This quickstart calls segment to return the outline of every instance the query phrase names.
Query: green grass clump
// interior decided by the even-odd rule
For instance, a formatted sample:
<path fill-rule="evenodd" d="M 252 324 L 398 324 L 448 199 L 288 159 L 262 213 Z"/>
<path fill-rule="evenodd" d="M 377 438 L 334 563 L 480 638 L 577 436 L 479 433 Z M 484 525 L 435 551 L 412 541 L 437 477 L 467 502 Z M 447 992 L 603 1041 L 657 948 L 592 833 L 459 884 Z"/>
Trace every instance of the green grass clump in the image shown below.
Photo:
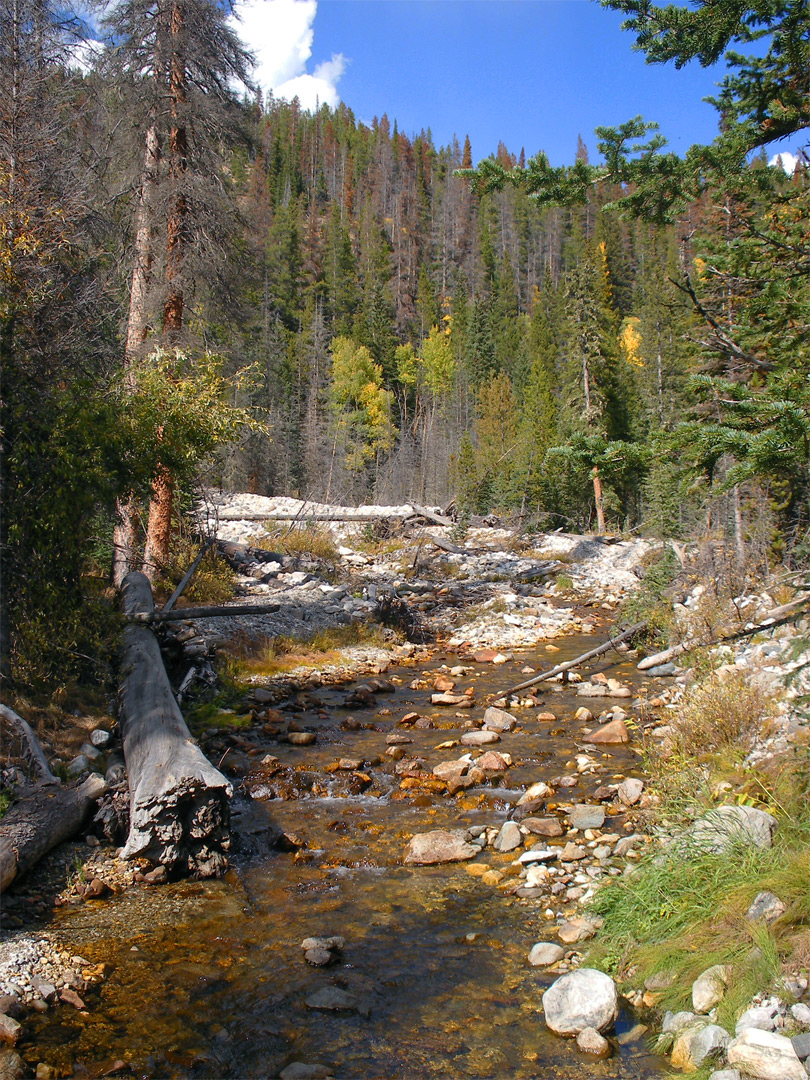
<path fill-rule="evenodd" d="M 679 844 L 645 855 L 629 874 L 607 882 L 595 895 L 591 908 L 605 920 L 588 962 L 614 974 L 618 980 L 638 988 L 652 974 L 666 973 L 674 979 L 663 995 L 660 1008 L 691 1009 L 691 985 L 700 973 L 715 964 L 731 964 L 735 972 L 729 990 L 718 1008 L 718 1022 L 730 1029 L 754 994 L 774 986 L 784 962 L 810 941 L 810 893 L 807 888 L 807 868 L 810 855 L 810 780 L 807 767 L 786 769 L 777 777 L 758 776 L 760 806 L 775 815 L 779 822 L 772 848 L 764 851 L 742 843 L 720 853 L 696 850 Z M 747 923 L 744 915 L 756 895 L 764 890 L 776 893 L 788 908 L 772 925 Z"/>

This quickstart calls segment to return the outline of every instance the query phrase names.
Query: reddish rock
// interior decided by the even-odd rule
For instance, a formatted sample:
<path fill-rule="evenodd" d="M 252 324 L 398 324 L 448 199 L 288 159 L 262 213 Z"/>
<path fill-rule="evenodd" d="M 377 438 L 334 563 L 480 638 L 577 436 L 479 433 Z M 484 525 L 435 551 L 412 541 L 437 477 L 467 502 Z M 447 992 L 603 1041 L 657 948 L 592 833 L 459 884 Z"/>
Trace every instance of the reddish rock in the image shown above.
<path fill-rule="evenodd" d="M 624 721 L 616 720 L 608 723 L 584 737 L 584 741 L 594 744 L 612 745 L 613 744 L 627 744 L 630 740 L 629 731 Z"/>
<path fill-rule="evenodd" d="M 75 991 L 69 988 L 63 988 L 59 990 L 59 998 L 63 1003 L 71 1005 L 78 1010 L 84 1010 L 86 1006 L 84 1002 Z"/>

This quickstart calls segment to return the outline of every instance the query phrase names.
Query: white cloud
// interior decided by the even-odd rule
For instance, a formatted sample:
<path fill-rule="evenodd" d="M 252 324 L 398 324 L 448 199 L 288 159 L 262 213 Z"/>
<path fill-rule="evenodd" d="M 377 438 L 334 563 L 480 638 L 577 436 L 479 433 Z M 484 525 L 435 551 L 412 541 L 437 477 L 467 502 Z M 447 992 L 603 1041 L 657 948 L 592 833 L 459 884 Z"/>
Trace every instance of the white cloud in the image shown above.
<path fill-rule="evenodd" d="M 306 71 L 306 66 L 311 57 L 314 34 L 313 25 L 317 10 L 317 0 L 245 0 L 237 7 L 237 20 L 234 24 L 242 39 L 256 57 L 255 80 L 265 92 L 272 92 L 275 97 L 291 100 L 297 96 L 305 109 L 313 110 L 317 104 L 337 105 L 339 98 L 337 84 L 346 67 L 346 59 L 340 54 L 333 54 L 331 60 L 320 63 L 311 74 Z"/>
<path fill-rule="evenodd" d="M 780 153 L 769 160 L 769 166 L 775 166 L 781 163 L 781 166 L 788 175 L 792 175 L 798 163 L 798 157 L 789 151 Z"/>

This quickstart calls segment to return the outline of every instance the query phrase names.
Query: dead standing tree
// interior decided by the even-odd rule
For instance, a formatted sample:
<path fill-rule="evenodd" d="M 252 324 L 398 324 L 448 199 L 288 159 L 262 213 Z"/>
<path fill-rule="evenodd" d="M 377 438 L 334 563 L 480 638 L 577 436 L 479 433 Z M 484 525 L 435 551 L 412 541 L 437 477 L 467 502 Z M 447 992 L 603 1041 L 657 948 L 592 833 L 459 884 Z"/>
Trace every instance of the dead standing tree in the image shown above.
<path fill-rule="evenodd" d="M 238 128 L 236 102 L 231 86 L 240 81 L 248 87 L 250 57 L 227 22 L 232 6 L 207 0 L 125 0 L 111 11 L 106 27 L 115 43 L 106 64 L 122 91 L 126 118 L 137 141 L 145 131 L 145 152 L 138 191 L 125 365 L 131 369 L 159 325 L 159 344 L 173 349 L 184 343 L 184 315 L 195 279 L 212 284 L 221 279 L 232 211 L 227 198 L 219 152 L 223 142 Z M 150 579 L 167 558 L 175 479 L 170 466 L 160 458 L 161 427 L 156 431 L 157 450 L 143 567 Z M 113 573 L 117 586 L 136 564 L 137 526 L 135 499 L 120 504 Z"/>

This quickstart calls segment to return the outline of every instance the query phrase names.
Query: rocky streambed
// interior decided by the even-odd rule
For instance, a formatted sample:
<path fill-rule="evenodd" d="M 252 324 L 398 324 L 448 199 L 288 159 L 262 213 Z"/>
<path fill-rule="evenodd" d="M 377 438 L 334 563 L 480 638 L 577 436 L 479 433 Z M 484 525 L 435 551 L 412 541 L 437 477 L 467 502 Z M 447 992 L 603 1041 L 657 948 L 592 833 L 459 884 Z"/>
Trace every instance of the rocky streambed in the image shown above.
<path fill-rule="evenodd" d="M 382 598 L 404 599 L 430 642 L 354 648 L 335 664 L 312 666 L 278 677 L 255 676 L 246 697 L 198 734 L 210 759 L 231 776 L 235 786 L 233 866 L 220 882 L 170 882 L 159 869 L 118 862 L 115 849 L 93 836 L 51 856 L 52 880 L 45 872 L 9 895 L 0 950 L 0 993 L 13 1022 L 3 1037 L 18 1048 L 5 1056 L 7 1075 L 35 1069 L 39 1078 L 78 1075 L 241 1077 L 656 1077 L 669 1074 L 668 1060 L 649 1054 L 644 1010 L 658 1001 L 655 986 L 609 1004 L 610 1018 L 581 1024 L 578 1042 L 550 1034 L 555 1006 L 542 995 L 559 977 L 579 976 L 584 952 L 599 923 L 582 908 L 602 879 L 628 873 L 648 845 L 643 815 L 655 802 L 639 766 L 642 741 L 668 739 L 667 711 L 691 676 L 674 667 L 641 676 L 627 647 L 562 679 L 504 698 L 504 690 L 603 641 L 617 600 L 637 585 L 648 541 L 610 543 L 556 535 L 520 553 L 498 529 L 472 533 L 462 553 L 431 548 L 423 533 L 384 555 L 364 553 L 347 532 L 338 536 L 344 572 L 337 577 L 316 560 L 273 558 L 257 541 L 255 519 L 222 522 L 228 539 L 251 545 L 240 564 L 243 602 L 272 599 L 278 610 L 248 619 L 199 621 L 172 633 L 171 650 L 186 687 L 205 677 L 210 650 L 234 632 L 253 636 L 294 633 L 378 614 Z M 781 644 L 765 642 L 736 662 L 758 665 L 762 679 L 781 677 Z M 755 753 L 778 753 L 802 732 L 787 708 Z M 42 929 L 30 930 L 31 912 L 39 912 Z M 102 751 L 117 769 L 114 744 Z"/>

